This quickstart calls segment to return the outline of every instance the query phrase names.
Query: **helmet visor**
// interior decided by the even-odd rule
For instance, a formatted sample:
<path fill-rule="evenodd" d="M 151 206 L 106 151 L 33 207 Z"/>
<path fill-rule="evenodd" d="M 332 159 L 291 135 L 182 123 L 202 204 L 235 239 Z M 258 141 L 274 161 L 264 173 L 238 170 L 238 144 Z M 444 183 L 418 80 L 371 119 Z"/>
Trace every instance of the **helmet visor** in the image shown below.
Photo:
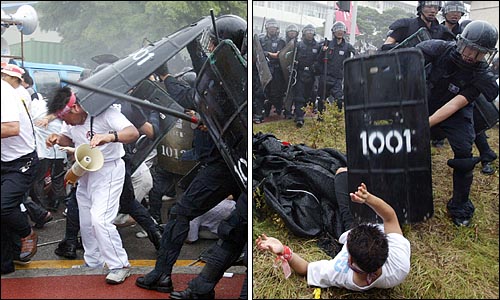
<path fill-rule="evenodd" d="M 207 27 L 202 33 L 199 41 L 202 49 L 205 53 L 210 53 L 213 47 L 215 40 L 214 41 L 215 38 L 211 33 L 210 27 Z"/>
<path fill-rule="evenodd" d="M 497 49 L 489 49 L 478 45 L 468 40 L 463 38 L 459 34 L 457 44 L 457 51 L 463 56 L 461 57 L 469 63 L 473 62 L 467 59 L 468 58 L 473 59 L 475 62 L 484 61 L 489 64 L 491 63 L 497 53 Z"/>

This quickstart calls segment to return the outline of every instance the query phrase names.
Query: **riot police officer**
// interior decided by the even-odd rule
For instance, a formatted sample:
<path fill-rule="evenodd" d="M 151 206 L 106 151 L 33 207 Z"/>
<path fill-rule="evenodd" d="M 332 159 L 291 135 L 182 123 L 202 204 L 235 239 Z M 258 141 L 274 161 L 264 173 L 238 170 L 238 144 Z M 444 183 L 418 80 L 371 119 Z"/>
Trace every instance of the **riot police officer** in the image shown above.
<path fill-rule="evenodd" d="M 293 87 L 293 101 L 295 104 L 295 118 L 296 126 L 300 128 L 304 125 L 304 108 L 307 102 L 317 97 L 313 92 L 316 71 L 318 68 L 318 62 L 317 58 L 319 53 L 320 44 L 314 39 L 316 33 L 314 25 L 308 24 L 302 30 L 302 38 L 297 47 L 296 62 L 297 60 L 297 74 L 296 83 Z"/>
<path fill-rule="evenodd" d="M 426 64 L 430 64 L 426 70 L 430 71 L 427 75 L 429 118 L 431 130 L 439 129 L 443 131 L 451 146 L 454 153 L 454 158 L 448 160 L 448 164 L 453 170 L 453 195 L 447 204 L 448 213 L 455 225 L 460 226 L 469 226 L 474 213 L 474 205 L 469 198 L 470 190 L 473 179 L 473 169 L 480 159 L 472 157 L 472 147 L 475 137 L 475 133 L 473 125 L 473 102 L 481 92 L 488 101 L 492 101 L 498 94 L 498 86 L 492 73 L 488 71 L 489 64 L 497 52 L 496 45 L 498 38 L 498 32 L 495 27 L 485 21 L 472 21 L 457 38 L 457 42 L 450 42 L 439 40 L 428 40 L 420 43 L 415 46 L 423 52 Z"/>
<path fill-rule="evenodd" d="M 286 42 L 287 44 L 292 40 L 296 38 L 298 38 L 299 29 L 298 29 L 297 25 L 293 24 L 291 24 L 287 26 L 285 31 L 286 37 Z"/>
<path fill-rule="evenodd" d="M 326 75 L 323 70 L 320 77 L 318 89 L 319 96 L 325 98 L 318 101 L 318 110 L 321 114 L 324 109 L 324 102 L 330 94 L 336 102 L 339 110 L 342 110 L 343 94 L 343 65 L 344 61 L 354 55 L 357 55 L 357 52 L 353 46 L 345 40 L 345 36 L 347 29 L 345 24 L 341 21 L 336 21 L 331 28 L 332 36 L 332 40 L 322 46 L 321 52 L 318 56 L 319 65 L 324 67 L 326 63 Z"/>
<path fill-rule="evenodd" d="M 446 26 L 455 36 L 461 32 L 460 26 L 459 22 L 462 17 L 467 12 L 463 1 L 446 1 L 445 4 L 441 10 L 442 15 L 445 19 L 441 24 Z"/>
<path fill-rule="evenodd" d="M 193 144 L 195 159 L 199 161 L 202 166 L 193 180 L 189 185 L 182 196 L 171 209 L 169 219 L 165 227 L 154 270 L 145 275 L 137 278 L 136 285 L 142 288 L 168 293 L 174 292 L 171 277 L 172 270 L 188 234 L 190 221 L 206 212 L 215 206 L 229 195 L 238 198 L 242 191 L 237 182 L 210 135 L 206 126 L 202 124 L 195 129 Z M 202 272 L 203 277 L 187 290 L 182 292 L 177 292 L 177 297 L 190 299 L 214 297 L 214 287 L 222 275 L 220 270 L 232 264 L 242 252 L 247 238 L 242 239 L 243 234 L 247 232 L 246 223 L 230 222 L 224 229 L 225 235 L 221 237 L 221 242 L 217 244 L 216 254 L 207 262 L 206 271 Z M 178 82 L 173 76 L 166 76 L 164 83 L 170 95 L 184 107 L 190 109 L 198 109 L 199 95 L 195 92 L 206 85 L 206 92 L 199 92 L 208 97 L 229 97 L 221 85 L 214 83 L 216 75 L 207 68 L 201 73 L 203 62 L 207 60 L 206 54 L 202 53 L 196 39 L 186 47 L 192 59 L 194 69 L 200 79 L 194 89 Z M 219 40 L 230 39 L 241 51 L 247 27 L 246 21 L 239 17 L 232 15 L 225 15 L 216 19 L 217 35 L 212 27 L 208 44 L 203 48 L 212 51 L 217 45 Z M 206 40 L 202 37 L 201 41 Z"/>
<path fill-rule="evenodd" d="M 417 12 L 417 18 L 405 18 L 399 19 L 392 23 L 389 27 L 390 30 L 384 43 L 381 48 L 381 50 L 389 50 L 393 48 L 410 36 L 416 32 L 422 27 L 427 28 L 427 31 L 432 39 L 454 40 L 454 36 L 445 26 L 438 23 L 436 16 L 442 7 L 442 1 L 418 1 Z"/>
<path fill-rule="evenodd" d="M 279 36 L 279 25 L 275 19 L 271 18 L 265 22 L 266 35 L 260 38 L 259 40 L 267 60 L 268 60 L 268 65 L 273 79 L 267 84 L 264 93 L 268 101 L 264 102 L 265 99 L 259 99 L 261 103 L 264 103 L 264 116 L 269 116 L 273 105 L 277 114 L 280 115 L 283 107 L 283 100 L 286 89 L 286 83 L 280 66 L 278 52 L 286 46 L 286 41 Z"/>

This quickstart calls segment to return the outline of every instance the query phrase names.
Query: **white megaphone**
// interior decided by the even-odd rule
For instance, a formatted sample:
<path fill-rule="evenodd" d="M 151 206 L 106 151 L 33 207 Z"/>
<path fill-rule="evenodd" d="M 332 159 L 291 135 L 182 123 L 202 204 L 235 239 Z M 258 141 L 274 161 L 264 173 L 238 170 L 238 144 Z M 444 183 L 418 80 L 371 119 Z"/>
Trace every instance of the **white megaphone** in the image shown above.
<path fill-rule="evenodd" d="M 22 5 L 15 13 L 11 15 L 7 14 L 2 10 L 1 18 L 2 26 L 2 34 L 4 30 L 4 26 L 7 27 L 12 24 L 16 25 L 19 31 L 25 35 L 29 35 L 33 33 L 36 29 L 38 24 L 38 18 L 37 14 L 35 10 L 32 6 L 28 5 Z"/>
<path fill-rule="evenodd" d="M 104 158 L 102 152 L 97 148 L 91 148 L 89 144 L 82 144 L 76 148 L 74 155 L 75 161 L 71 168 L 68 171 L 65 176 L 65 182 L 75 185 L 76 181 L 88 171 L 97 171 L 102 167 L 104 162 Z"/>

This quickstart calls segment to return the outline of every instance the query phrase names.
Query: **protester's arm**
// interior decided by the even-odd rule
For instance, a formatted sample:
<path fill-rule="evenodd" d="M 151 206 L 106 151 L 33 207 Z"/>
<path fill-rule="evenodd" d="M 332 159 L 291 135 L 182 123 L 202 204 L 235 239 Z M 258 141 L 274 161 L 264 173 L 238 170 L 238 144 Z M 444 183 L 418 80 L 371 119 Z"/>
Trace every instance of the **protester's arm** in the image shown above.
<path fill-rule="evenodd" d="M 447 119 L 456 112 L 467 105 L 469 103 L 466 98 L 462 95 L 457 95 L 440 108 L 434 113 L 429 117 L 429 123 L 430 127 L 434 126 Z"/>
<path fill-rule="evenodd" d="M 57 118 L 55 114 L 48 114 L 42 118 L 36 120 L 34 124 L 39 127 L 43 127 L 47 128 L 49 123 Z"/>
<path fill-rule="evenodd" d="M 64 135 L 60 134 L 53 133 L 49 135 L 46 140 L 46 146 L 49 148 L 57 144 L 61 146 L 73 146 L 73 141 L 68 137 Z"/>
<path fill-rule="evenodd" d="M 372 209 L 374 210 L 376 214 L 382 218 L 384 225 L 384 230 L 386 234 L 391 233 L 397 233 L 402 234 L 402 233 L 397 216 L 393 208 L 382 199 L 368 192 L 365 184 L 362 182 L 358 189 L 355 193 L 350 193 L 351 199 L 354 202 L 368 205 Z"/>
<path fill-rule="evenodd" d="M 269 251 L 277 255 L 283 255 L 285 249 L 282 243 L 278 239 L 271 237 L 269 237 L 263 234 L 256 239 L 256 244 L 259 250 L 264 251 Z M 292 257 L 288 261 L 291 268 L 298 274 L 303 276 L 307 275 L 308 262 L 297 254 L 292 252 Z"/>
<path fill-rule="evenodd" d="M 139 133 L 136 127 L 132 125 L 126 127 L 121 130 L 116 132 L 116 137 L 114 133 L 102 134 L 95 134 L 90 142 L 90 147 L 94 147 L 108 143 L 115 142 L 119 142 L 124 144 L 128 144 L 137 140 L 139 136 Z"/>
<path fill-rule="evenodd" d="M 20 134 L 20 126 L 18 121 L 14 121 L 16 122 L 2 122 L 1 125 L 1 138 L 5 138 L 13 136 L 16 136 Z"/>

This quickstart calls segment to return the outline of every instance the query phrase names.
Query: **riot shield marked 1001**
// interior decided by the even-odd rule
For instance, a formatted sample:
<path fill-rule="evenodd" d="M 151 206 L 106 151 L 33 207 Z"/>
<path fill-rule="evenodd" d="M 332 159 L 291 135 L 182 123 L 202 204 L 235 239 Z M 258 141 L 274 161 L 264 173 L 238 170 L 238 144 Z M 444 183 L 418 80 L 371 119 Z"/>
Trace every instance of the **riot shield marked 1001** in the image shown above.
<path fill-rule="evenodd" d="M 355 191 L 361 182 L 366 183 L 370 192 L 382 198 L 394 208 L 401 224 L 420 222 L 433 216 L 433 208 L 429 127 L 423 55 L 416 49 L 402 49 L 397 51 L 348 59 L 344 66 L 346 143 L 348 156 L 348 179 L 349 191 Z M 367 222 L 382 222 L 373 211 L 364 205 L 351 203 L 353 214 L 356 220 Z"/>

